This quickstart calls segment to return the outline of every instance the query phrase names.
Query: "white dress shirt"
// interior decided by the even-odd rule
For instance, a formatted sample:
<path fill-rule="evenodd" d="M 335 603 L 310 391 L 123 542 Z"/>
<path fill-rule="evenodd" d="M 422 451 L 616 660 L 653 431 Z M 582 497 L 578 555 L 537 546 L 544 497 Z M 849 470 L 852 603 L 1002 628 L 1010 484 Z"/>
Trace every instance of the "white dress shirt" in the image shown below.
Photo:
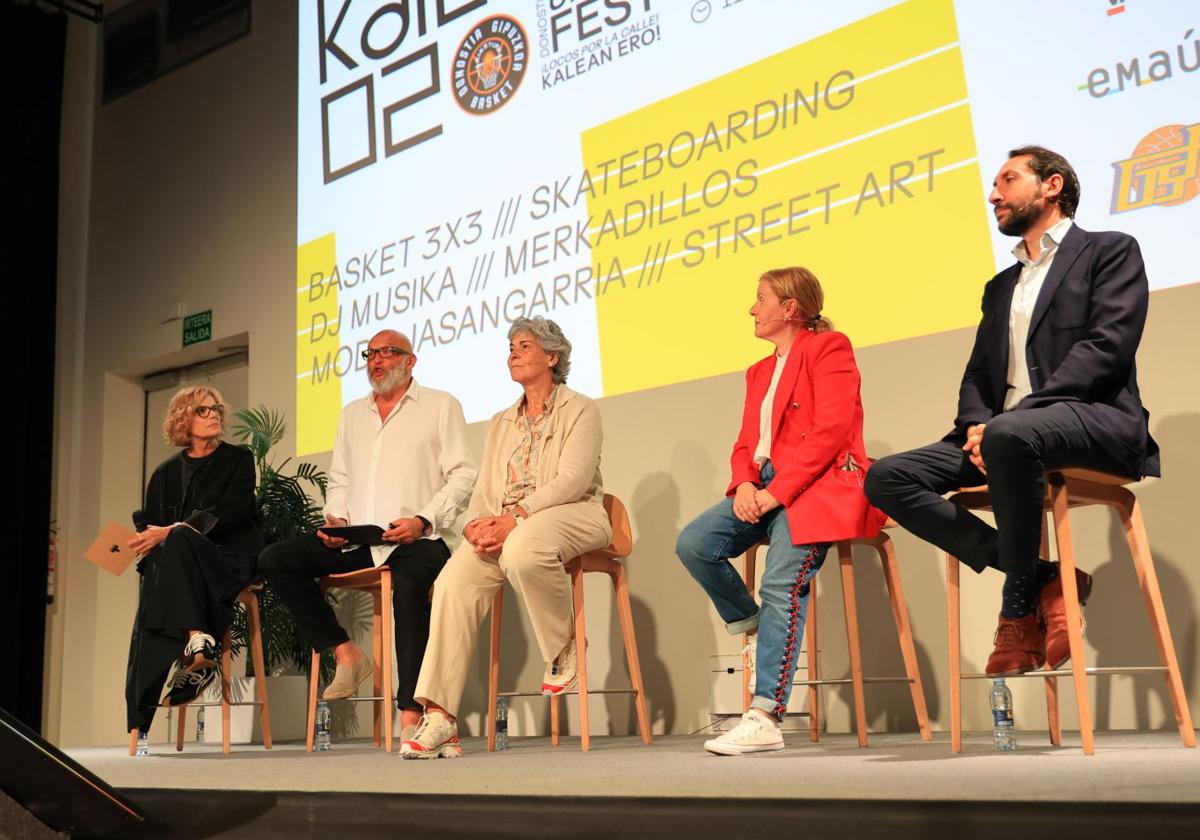
<path fill-rule="evenodd" d="M 397 519 L 421 516 L 431 524 L 423 539 L 437 539 L 440 531 L 450 527 L 469 501 L 477 472 L 469 451 L 464 414 L 459 401 L 447 392 L 420 387 L 415 379 L 386 419 L 382 420 L 373 393 L 349 403 L 341 414 L 335 439 L 324 512 L 355 525 L 375 524 L 384 528 Z M 383 564 L 396 546 L 372 546 L 374 566 Z"/>
<path fill-rule="evenodd" d="M 1032 391 L 1026 354 L 1026 348 L 1032 315 L 1041 289 L 1050 268 L 1059 245 L 1072 225 L 1072 219 L 1066 218 L 1055 224 L 1042 235 L 1040 253 L 1036 260 L 1030 259 L 1023 239 L 1012 250 L 1013 255 L 1023 265 L 1014 290 L 1010 309 L 1009 328 L 1009 350 L 1007 374 L 1007 391 L 1003 405 L 1004 412 L 1011 410 Z"/>
<path fill-rule="evenodd" d="M 777 355 L 775 367 L 769 387 L 760 407 L 760 431 L 759 440 L 754 453 L 754 463 L 760 467 L 770 458 L 773 431 L 772 424 L 773 405 L 776 391 L 787 359 L 786 355 Z"/>

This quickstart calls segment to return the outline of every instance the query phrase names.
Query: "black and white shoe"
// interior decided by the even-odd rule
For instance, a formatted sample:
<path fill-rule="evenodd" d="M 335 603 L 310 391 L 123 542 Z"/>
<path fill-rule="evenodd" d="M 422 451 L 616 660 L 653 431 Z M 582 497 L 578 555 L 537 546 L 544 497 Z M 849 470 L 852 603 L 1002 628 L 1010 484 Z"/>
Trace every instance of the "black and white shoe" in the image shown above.
<path fill-rule="evenodd" d="M 217 673 L 216 668 L 190 672 L 179 668 L 170 682 L 170 687 L 163 702 L 165 706 L 176 707 L 185 705 L 197 699 L 214 679 Z"/>
<path fill-rule="evenodd" d="M 217 673 L 217 657 L 215 641 L 209 634 L 198 634 L 190 638 L 170 680 L 168 692 L 164 702 L 168 706 L 180 706 L 191 702 L 197 698 L 212 681 Z"/>

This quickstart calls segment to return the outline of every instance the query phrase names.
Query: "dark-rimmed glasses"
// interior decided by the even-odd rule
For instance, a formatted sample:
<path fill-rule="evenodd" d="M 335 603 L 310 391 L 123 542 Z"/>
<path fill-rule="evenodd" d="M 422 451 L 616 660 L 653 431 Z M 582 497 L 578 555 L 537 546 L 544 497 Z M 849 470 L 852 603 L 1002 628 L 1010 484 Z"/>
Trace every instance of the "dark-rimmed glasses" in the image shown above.
<path fill-rule="evenodd" d="M 362 351 L 361 355 L 364 360 L 370 361 L 373 357 L 377 355 L 384 359 L 390 359 L 399 358 L 411 354 L 407 349 L 395 346 L 386 346 L 377 348 L 369 348 Z"/>
<path fill-rule="evenodd" d="M 223 418 L 225 411 L 224 405 L 220 404 L 212 405 L 198 405 L 194 407 L 194 413 L 201 418 L 207 418 L 211 412 L 215 412 L 217 416 Z"/>

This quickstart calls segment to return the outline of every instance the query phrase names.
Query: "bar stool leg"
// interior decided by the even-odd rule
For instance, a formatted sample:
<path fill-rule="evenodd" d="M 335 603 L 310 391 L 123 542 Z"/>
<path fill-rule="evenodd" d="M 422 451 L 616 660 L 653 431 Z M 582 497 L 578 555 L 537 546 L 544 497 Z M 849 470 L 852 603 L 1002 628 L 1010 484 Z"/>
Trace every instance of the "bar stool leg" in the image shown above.
<path fill-rule="evenodd" d="M 222 699 L 221 703 L 222 713 L 222 752 L 229 755 L 231 749 L 231 726 L 232 660 L 228 634 L 222 645 L 221 662 L 221 676 Z"/>
<path fill-rule="evenodd" d="M 381 657 L 382 663 L 381 692 L 382 720 L 384 731 L 384 744 L 386 752 L 391 753 L 393 745 L 395 712 L 396 712 L 392 673 L 393 653 L 395 649 L 392 626 L 393 616 L 393 605 L 390 568 L 384 566 L 380 576 L 380 594 L 382 622 L 382 642 Z"/>
<path fill-rule="evenodd" d="M 1122 521 L 1137 575 L 1163 664 L 1167 669 L 1167 682 L 1182 742 L 1185 747 L 1196 748 L 1196 738 L 1167 619 L 1139 504 L 1133 494 L 1125 491 L 1128 496 L 1127 504 L 1115 507 Z"/>
<path fill-rule="evenodd" d="M 187 710 L 187 705 L 177 707 L 178 715 L 176 738 L 176 748 L 177 752 L 182 752 L 185 733 Z"/>
<path fill-rule="evenodd" d="M 1061 746 L 1061 727 L 1058 702 L 1057 678 L 1047 676 L 1044 680 L 1047 708 L 1047 722 L 1050 742 L 1052 746 Z M 1048 530 L 1046 526 L 1046 514 L 1043 512 L 1041 534 L 1040 557 L 1045 560 L 1050 560 Z"/>
<path fill-rule="evenodd" d="M 317 697 L 320 675 L 320 653 L 314 650 L 311 657 L 310 666 L 306 743 L 306 752 L 313 752 Z"/>
<path fill-rule="evenodd" d="M 881 534 L 873 543 L 879 555 L 883 568 L 891 608 L 899 642 L 919 730 L 922 740 L 931 742 L 932 736 L 911 626 L 893 542 L 887 534 Z"/>
<path fill-rule="evenodd" d="M 249 591 L 244 602 L 247 613 L 247 625 L 249 634 L 252 659 L 255 671 L 255 701 L 259 709 L 263 743 L 265 749 L 271 749 L 273 745 L 270 722 L 267 676 L 262 645 L 261 622 L 257 596 Z"/>
<path fill-rule="evenodd" d="M 852 548 L 848 540 L 837 544 L 842 584 L 846 626 L 858 743 L 860 747 L 866 747 L 868 742 L 862 662 L 859 638 L 853 564 Z"/>
<path fill-rule="evenodd" d="M 614 593 L 631 682 L 634 691 L 635 707 L 641 739 L 647 745 L 652 743 L 651 727 L 637 646 L 626 572 L 623 564 L 617 562 L 614 570 L 610 575 L 614 589 Z"/>
<path fill-rule="evenodd" d="M 550 697 L 551 745 L 557 747 L 560 742 L 560 716 L 559 697 L 556 695 Z"/>
<path fill-rule="evenodd" d="M 492 601 L 490 624 L 490 643 L 488 679 L 487 736 L 487 752 L 494 752 L 496 747 L 496 711 L 498 696 L 498 685 L 500 654 L 500 636 L 503 601 L 503 585 L 497 589 Z"/>
<path fill-rule="evenodd" d="M 951 747 L 953 753 L 960 753 L 962 749 L 961 692 L 961 658 L 959 561 L 951 555 L 947 554 L 947 603 L 950 693 Z"/>
<path fill-rule="evenodd" d="M 561 728 L 559 697 L 553 694 L 549 699 L 550 711 L 551 739 L 551 745 L 557 747 L 560 742 L 560 726 Z"/>
<path fill-rule="evenodd" d="M 580 715 L 581 747 L 584 752 L 589 751 L 590 747 L 587 684 L 587 651 L 582 564 L 577 564 L 572 574 L 573 593 L 574 597 L 575 635 L 577 650 L 578 676 L 578 694 Z"/>
<path fill-rule="evenodd" d="M 753 696 L 750 676 L 751 670 L 751 659 L 749 654 L 750 634 L 745 632 L 742 636 L 743 647 L 742 652 L 742 675 L 743 713 L 749 711 Z M 756 586 L 756 558 L 758 550 L 757 544 L 748 549 L 743 558 L 743 578 L 748 592 L 753 599 Z"/>
<path fill-rule="evenodd" d="M 1052 503 L 1061 578 L 1063 587 L 1066 617 L 1083 753 L 1088 756 L 1094 754 L 1094 743 L 1084 655 L 1080 610 L 1075 572 L 1075 564 L 1069 518 L 1069 497 L 1063 476 L 1051 474 L 1048 478 Z"/>
<path fill-rule="evenodd" d="M 136 756 L 136 750 L 139 731 L 136 727 L 129 730 L 130 738 L 129 750 L 128 754 L 132 757 Z"/>
<path fill-rule="evenodd" d="M 383 637 L 381 595 L 379 589 L 371 592 L 373 604 L 372 635 L 372 647 L 373 661 L 375 666 L 372 677 L 373 697 L 382 697 L 383 693 L 381 660 L 383 647 Z M 373 746 L 380 747 L 383 742 L 383 717 L 382 700 L 376 700 L 372 702 L 373 712 Z"/>
<path fill-rule="evenodd" d="M 814 575 L 810 582 L 809 610 L 806 620 L 806 645 L 808 672 L 808 679 L 814 681 L 820 679 L 817 608 L 818 603 L 817 579 Z M 811 742 L 818 742 L 820 737 L 820 686 L 812 683 L 808 687 L 809 709 L 809 736 Z"/>
<path fill-rule="evenodd" d="M 1047 707 L 1047 713 L 1049 740 L 1052 746 L 1061 746 L 1061 725 L 1059 715 L 1057 683 L 1057 677 L 1048 677 L 1044 678 Z"/>

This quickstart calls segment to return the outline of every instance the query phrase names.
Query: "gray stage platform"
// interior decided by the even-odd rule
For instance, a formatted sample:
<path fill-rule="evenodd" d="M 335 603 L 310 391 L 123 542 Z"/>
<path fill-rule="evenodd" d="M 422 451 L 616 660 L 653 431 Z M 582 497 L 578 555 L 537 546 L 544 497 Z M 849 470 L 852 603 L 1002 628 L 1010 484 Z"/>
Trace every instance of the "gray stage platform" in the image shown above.
<path fill-rule="evenodd" d="M 1077 733 L 1064 733 L 1064 747 L 1049 747 L 1044 732 L 1020 732 L 1020 751 L 1000 754 L 983 733 L 966 736 L 962 754 L 951 754 L 948 734 L 940 733 L 927 745 L 914 734 L 873 735 L 868 749 L 860 749 L 852 735 L 828 735 L 815 745 L 802 735 L 790 735 L 786 751 L 738 758 L 713 757 L 700 749 L 705 736 L 660 737 L 651 747 L 629 737 L 593 737 L 591 753 L 581 754 L 575 737 L 554 749 L 546 738 L 515 738 L 509 751 L 488 754 L 481 739 L 464 740 L 465 756 L 455 760 L 406 761 L 362 741 L 336 744 L 330 753 L 305 754 L 302 744 L 278 744 L 269 752 L 256 745 L 239 746 L 227 757 L 217 747 L 189 744 L 178 754 L 170 744 L 155 744 L 149 757 L 131 758 L 120 748 L 71 749 L 68 754 L 112 785 L 127 792 L 144 789 L 437 794 L 500 796 L 576 796 L 628 798 L 761 798 L 807 800 L 850 800 L 1200 803 L 1200 750 L 1182 748 L 1176 732 L 1097 732 L 1095 756 L 1081 755 Z"/>

